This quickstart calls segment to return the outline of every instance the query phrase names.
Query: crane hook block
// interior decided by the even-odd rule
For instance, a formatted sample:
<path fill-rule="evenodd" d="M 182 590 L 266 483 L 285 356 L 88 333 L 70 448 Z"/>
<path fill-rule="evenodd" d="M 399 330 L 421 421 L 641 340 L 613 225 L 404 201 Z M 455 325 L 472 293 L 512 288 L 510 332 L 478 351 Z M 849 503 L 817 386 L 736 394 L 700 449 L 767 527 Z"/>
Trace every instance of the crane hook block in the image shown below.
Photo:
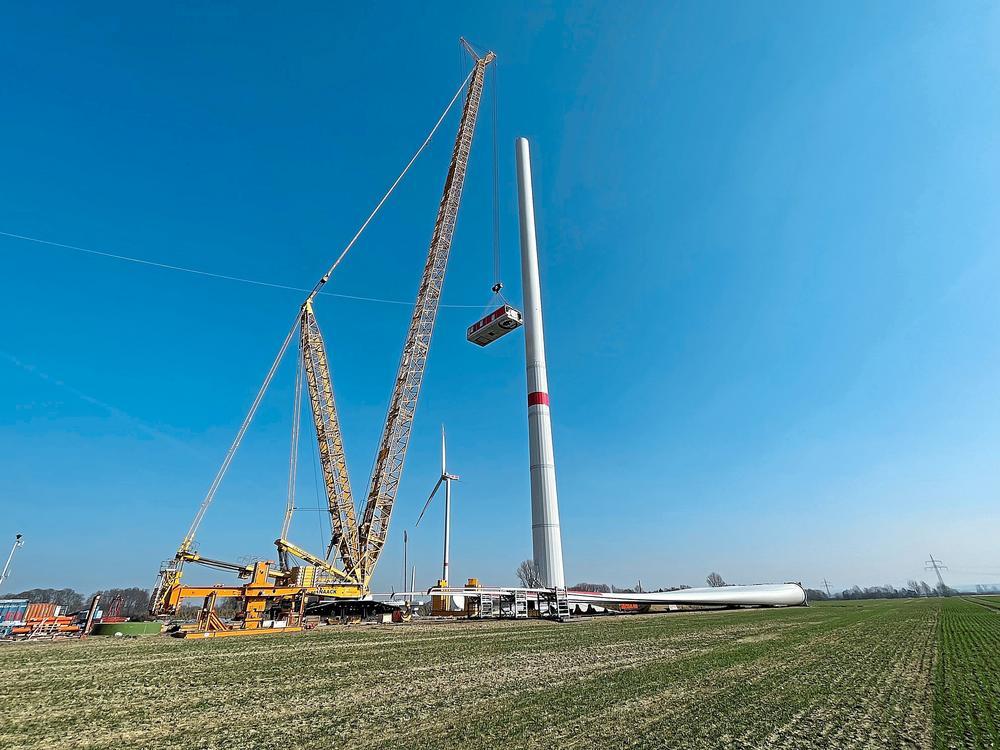
<path fill-rule="evenodd" d="M 521 313 L 510 305 L 505 304 L 468 328 L 466 337 L 469 341 L 482 347 L 487 345 L 523 325 L 523 318 Z"/>

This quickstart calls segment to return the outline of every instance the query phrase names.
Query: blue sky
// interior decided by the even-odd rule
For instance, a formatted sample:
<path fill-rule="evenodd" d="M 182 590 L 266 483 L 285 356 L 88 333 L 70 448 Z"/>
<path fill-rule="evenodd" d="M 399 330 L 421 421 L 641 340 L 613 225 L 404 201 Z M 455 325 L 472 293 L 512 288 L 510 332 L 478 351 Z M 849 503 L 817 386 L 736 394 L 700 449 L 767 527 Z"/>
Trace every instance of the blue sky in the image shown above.
<path fill-rule="evenodd" d="M 0 122 L 0 232 L 280 284 L 309 287 L 338 253 L 427 132 L 465 74 L 459 35 L 498 52 L 503 270 L 512 299 L 520 300 L 512 139 L 532 139 L 550 378 L 567 579 L 650 585 L 699 584 L 713 568 L 733 582 L 828 578 L 835 587 L 930 578 L 921 564 L 931 552 L 952 566 L 951 581 L 1000 581 L 995 535 L 1000 521 L 1000 379 L 998 235 L 1000 14 L 995 4 L 885 2 L 862 5 L 778 3 L 516 4 L 353 8 L 303 3 L 279 13 L 267 4 L 177 4 L 158 14 L 129 5 L 12 7 L 0 36 L 5 115 Z M 8 587 L 151 585 L 158 563 L 175 550 L 296 310 L 302 294 L 158 269 L 0 236 L 3 288 L 0 298 L 0 540 L 22 531 L 27 539 Z M 451 470 L 463 476 L 455 491 L 453 577 L 504 583 L 530 551 L 523 343 L 517 334 L 481 351 L 463 338 L 478 309 L 442 309 L 392 532 L 375 583 L 386 589 L 400 580 L 400 542 L 436 479 L 438 425 L 449 425 Z M 408 307 L 323 297 L 316 307 L 330 352 L 354 485 L 365 486 L 408 317 Z M 284 497 L 293 372 L 284 366 L 199 535 L 203 553 L 223 559 L 272 554 Z M 457 121 L 455 112 L 329 285 L 333 292 L 407 301 L 415 295 Z M 450 305 L 487 305 L 491 280 L 491 130 L 487 116 L 480 123 L 443 300 Z M 411 535 L 420 586 L 434 582 L 440 558 L 440 506 Z M 303 512 L 296 521 L 295 540 L 319 548 L 319 513 Z M 304 449 L 299 503 L 316 505 L 313 469 Z"/>

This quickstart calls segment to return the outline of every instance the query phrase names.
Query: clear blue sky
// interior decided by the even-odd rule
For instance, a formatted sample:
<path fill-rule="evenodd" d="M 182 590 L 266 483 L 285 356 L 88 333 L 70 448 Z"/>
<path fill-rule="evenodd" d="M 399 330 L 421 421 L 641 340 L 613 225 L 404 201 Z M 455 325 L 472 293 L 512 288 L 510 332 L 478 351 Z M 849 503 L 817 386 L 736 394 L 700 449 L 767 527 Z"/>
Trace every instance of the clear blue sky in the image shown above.
<path fill-rule="evenodd" d="M 1000 581 L 996 539 L 1000 516 L 1000 316 L 997 196 L 1000 192 L 1000 8 L 990 3 L 792 3 L 388 6 L 175 4 L 153 13 L 133 5 L 12 5 L 0 34 L 4 115 L 0 123 L 0 231 L 280 284 L 309 287 L 337 253 L 423 137 L 465 74 L 457 39 L 462 35 L 499 53 L 501 189 L 505 281 L 519 301 L 513 138 L 532 139 L 554 424 L 567 579 L 650 585 L 699 584 L 713 568 L 734 582 L 829 578 L 836 588 L 927 577 L 922 563 L 931 552 L 953 566 L 952 581 Z M 174 552 L 301 300 L 301 294 L 147 267 L 0 236 L 3 269 L 0 302 L 0 543 L 20 530 L 28 538 L 7 587 L 151 585 L 159 562 Z M 400 539 L 437 476 L 437 430 L 448 422 L 455 487 L 454 577 L 505 583 L 531 550 L 522 336 L 479 350 L 463 338 L 478 310 L 450 308 L 441 311 L 392 533 L 376 582 L 385 588 L 400 580 Z M 365 486 L 408 316 L 408 307 L 324 297 L 316 306 L 330 350 L 354 483 Z M 200 534 L 202 552 L 218 558 L 273 554 L 284 497 L 293 373 L 283 369 Z M 454 115 L 330 284 L 335 293 L 413 300 L 457 122 Z M 481 120 L 444 297 L 450 305 L 485 305 L 490 298 L 491 130 Z M 440 506 L 411 537 L 421 586 L 438 575 Z M 317 513 L 302 513 L 293 536 L 318 549 Z M 315 504 L 313 469 L 304 450 L 300 502 Z"/>

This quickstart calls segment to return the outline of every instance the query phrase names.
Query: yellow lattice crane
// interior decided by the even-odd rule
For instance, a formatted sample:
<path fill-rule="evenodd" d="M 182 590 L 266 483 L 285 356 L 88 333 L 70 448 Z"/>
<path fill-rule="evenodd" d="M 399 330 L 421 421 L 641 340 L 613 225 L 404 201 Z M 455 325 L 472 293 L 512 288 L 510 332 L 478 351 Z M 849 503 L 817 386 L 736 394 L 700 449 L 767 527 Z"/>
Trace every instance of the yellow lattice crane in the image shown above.
<path fill-rule="evenodd" d="M 331 268 L 316 285 L 303 305 L 175 557 L 163 565 L 151 599 L 151 611 L 158 615 L 174 615 L 183 599 L 204 598 L 197 626 L 188 630 L 189 635 L 265 632 L 267 623 L 284 622 L 284 632 L 298 628 L 307 600 L 320 597 L 361 600 L 370 595 L 371 578 L 386 543 L 392 512 L 399 486 L 439 304 L 488 66 L 496 59 L 493 52 L 480 56 L 469 44 L 461 40 L 475 62 L 464 87 L 465 101 L 423 274 L 400 361 L 359 526 L 335 400 L 327 349 L 313 309 L 314 299 L 368 222 L 364 225 Z M 297 333 L 299 360 L 286 512 L 280 538 L 276 540 L 278 567 L 264 561 L 244 566 L 201 557 L 194 547 L 195 534 L 283 356 Z M 325 556 L 314 554 L 287 539 L 293 510 L 302 380 L 306 382 L 333 534 Z M 233 572 L 250 582 L 241 586 L 188 586 L 181 583 L 184 563 L 195 563 Z M 234 628 L 224 625 L 214 610 L 216 598 L 233 597 L 241 601 L 242 627 Z M 443 120 L 443 115 L 413 160 L 415 160 Z M 379 208 L 398 183 L 399 178 L 375 209 Z"/>

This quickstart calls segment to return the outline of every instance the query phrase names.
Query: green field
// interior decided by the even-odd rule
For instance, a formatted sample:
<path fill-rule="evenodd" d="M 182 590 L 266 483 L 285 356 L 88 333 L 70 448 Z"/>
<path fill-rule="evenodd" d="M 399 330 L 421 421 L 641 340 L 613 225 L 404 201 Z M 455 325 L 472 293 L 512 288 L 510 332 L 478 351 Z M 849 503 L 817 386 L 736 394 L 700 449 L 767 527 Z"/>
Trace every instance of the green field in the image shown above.
<path fill-rule="evenodd" d="M 7 748 L 336 748 L 345 745 L 401 747 L 911 748 L 1000 747 L 1000 612 L 969 599 L 842 602 L 799 609 L 609 618 L 567 624 L 498 622 L 357 627 L 259 638 L 190 642 L 162 638 L 131 640 L 92 639 L 84 643 L 19 644 L 0 646 L 0 747 Z"/>

